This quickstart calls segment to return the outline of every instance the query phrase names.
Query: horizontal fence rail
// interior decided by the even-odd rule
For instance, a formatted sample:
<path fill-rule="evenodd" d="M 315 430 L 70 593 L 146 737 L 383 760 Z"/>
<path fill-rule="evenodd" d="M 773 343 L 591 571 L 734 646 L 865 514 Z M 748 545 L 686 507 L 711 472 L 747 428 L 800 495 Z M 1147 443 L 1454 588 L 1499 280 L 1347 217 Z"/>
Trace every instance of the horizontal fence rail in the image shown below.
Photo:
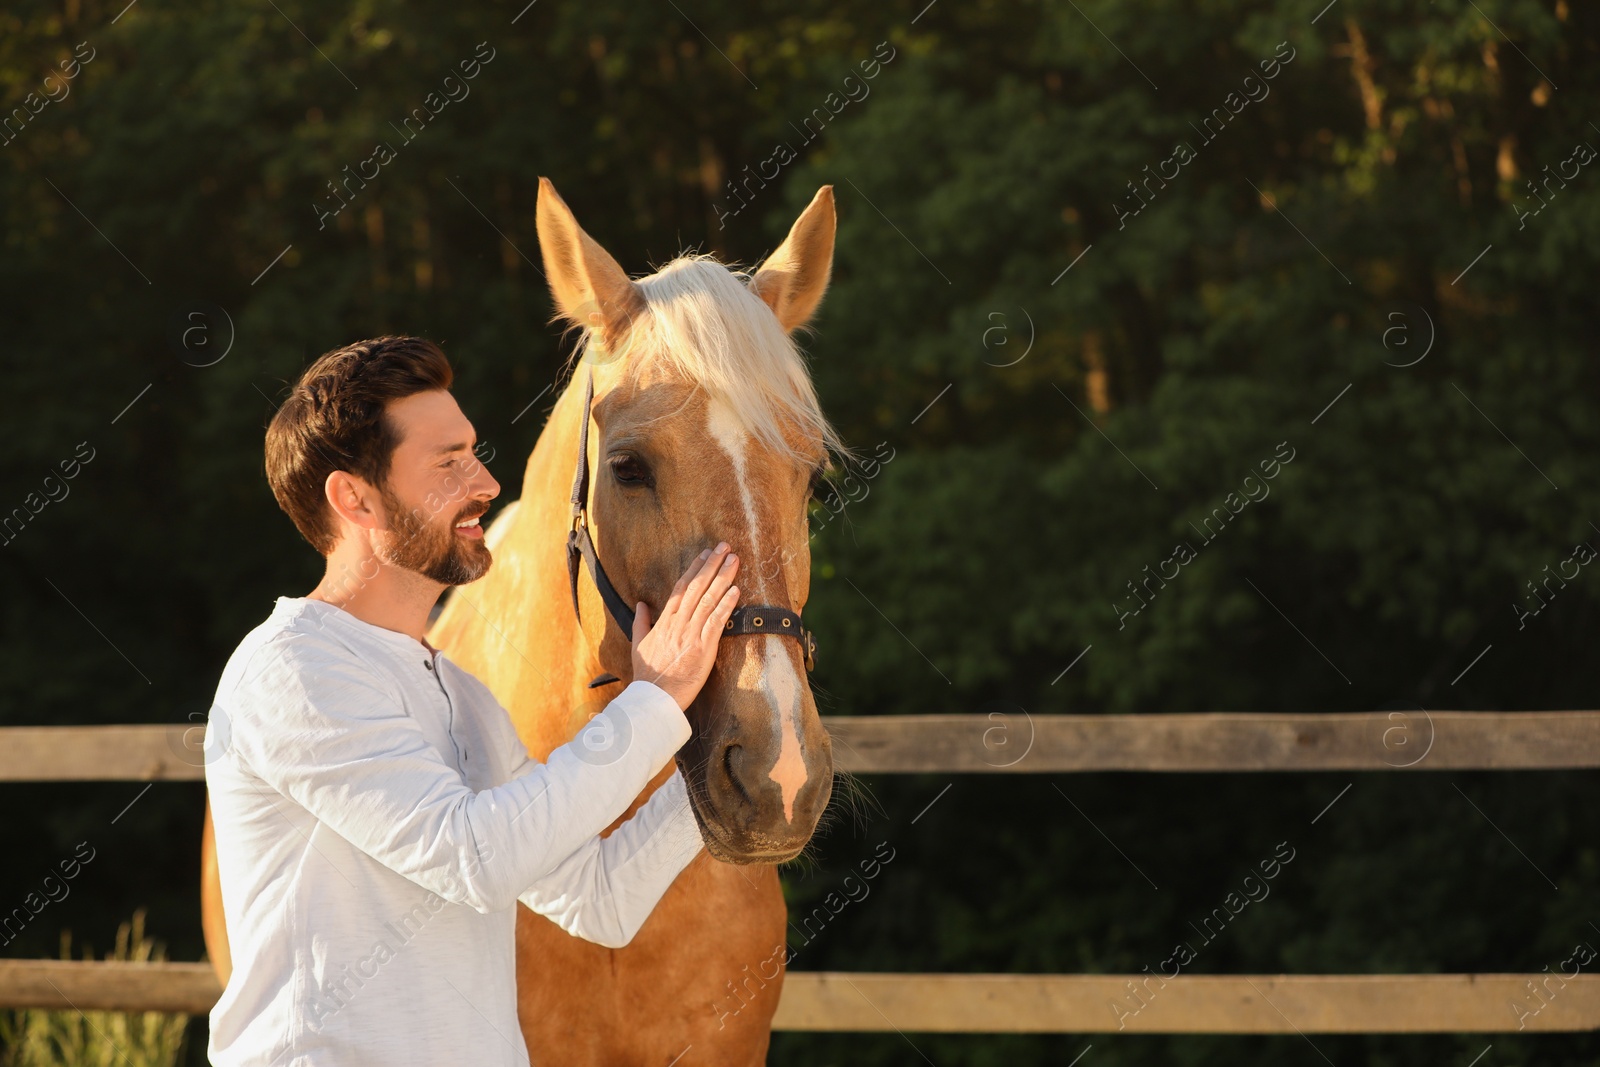
<path fill-rule="evenodd" d="M 1502 974 L 1181 976 L 1167 981 L 1147 975 L 991 975 L 789 972 L 772 1028 L 787 1031 L 1003 1033 L 1189 1033 L 1244 1034 L 1518 1032 L 1568 1032 L 1600 1029 L 1600 977 Z M 209 964 L 0 960 L 0 1006 L 58 1009 L 208 1013 L 221 991 Z M 1142 993 L 1137 1001 L 1130 992 L 1130 984 Z"/>
<path fill-rule="evenodd" d="M 1207 1033 L 1224 1034 L 1560 1032 L 1600 1030 L 1600 975 L 1504 974 L 1321 975 L 991 975 L 794 972 L 787 975 L 773 1027 L 778 1030 L 997 1033 Z M 1301 714 L 1030 715 L 1020 710 L 986 715 L 824 717 L 838 770 L 860 773 L 982 773 L 1465 770 L 1548 770 L 1600 768 L 1600 712 L 1396 712 Z M 199 781 L 204 779 L 205 731 L 199 724 L 0 728 L 0 781 Z M 0 1007 L 207 1013 L 221 993 L 209 964 L 0 960 Z"/>
<path fill-rule="evenodd" d="M 1237 1034 L 1518 1032 L 1554 1032 L 1600 1030 L 1600 976 L 1580 975 L 1560 983 L 1546 975 L 1484 974 L 1365 975 L 1187 975 L 1166 981 L 1148 975 L 985 975 L 798 972 L 787 975 L 773 1029 L 845 1031 L 888 1030 L 977 1033 L 1198 1033 Z M 1543 1001 L 1530 990 L 1541 979 L 1551 983 Z"/>
<path fill-rule="evenodd" d="M 896 773 L 1046 773 L 1112 771 L 1167 772 L 1347 771 L 1503 769 L 1571 769 L 1600 767 L 1600 712 L 1407 712 L 1267 714 L 1227 713 L 1124 715 L 938 715 L 823 718 L 834 743 L 835 764 L 844 770 Z"/>
<path fill-rule="evenodd" d="M 1111 771 L 1182 772 L 1580 769 L 1600 767 L 1600 711 L 1511 712 L 1403 712 L 1276 714 L 1029 715 L 1020 711 L 1009 713 L 862 717 L 824 716 L 838 770 L 859 773 L 1049 773 Z M 198 724 L 0 728 L 0 781 L 194 781 L 204 779 L 204 728 Z"/>

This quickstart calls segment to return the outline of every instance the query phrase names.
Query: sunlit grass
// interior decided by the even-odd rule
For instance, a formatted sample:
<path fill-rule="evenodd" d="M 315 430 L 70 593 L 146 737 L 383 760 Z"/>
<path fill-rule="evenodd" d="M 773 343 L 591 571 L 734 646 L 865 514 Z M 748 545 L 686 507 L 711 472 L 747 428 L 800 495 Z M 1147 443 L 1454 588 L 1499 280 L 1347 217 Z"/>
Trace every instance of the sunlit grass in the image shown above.
<path fill-rule="evenodd" d="M 152 1012 L 66 1011 L 23 1009 L 0 1011 L 0 1067 L 176 1067 L 182 1060 L 189 1015 Z M 135 911 L 131 922 L 119 926 L 114 950 L 105 956 L 108 961 L 149 962 L 165 960 L 164 948 L 144 935 L 144 910 Z M 62 931 L 61 959 L 71 960 L 71 931 Z M 93 961 L 92 951 L 86 948 L 82 958 Z"/>

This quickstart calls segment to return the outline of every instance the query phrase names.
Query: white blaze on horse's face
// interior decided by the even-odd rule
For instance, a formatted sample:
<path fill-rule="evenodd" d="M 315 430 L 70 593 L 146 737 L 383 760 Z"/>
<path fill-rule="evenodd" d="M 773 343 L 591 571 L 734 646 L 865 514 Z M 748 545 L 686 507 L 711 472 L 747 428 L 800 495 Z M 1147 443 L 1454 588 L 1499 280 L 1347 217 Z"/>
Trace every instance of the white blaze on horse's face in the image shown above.
<path fill-rule="evenodd" d="M 779 787 L 786 822 L 793 822 L 795 797 L 808 778 L 801 733 L 802 681 L 781 635 L 740 637 L 738 640 L 760 642 L 763 655 L 745 657 L 734 686 L 741 691 L 763 693 L 773 712 L 773 743 L 778 757 L 768 777 Z M 749 436 L 725 403 L 714 399 L 707 407 L 707 435 L 719 445 L 732 465 L 746 524 L 745 540 L 755 561 L 764 561 L 787 549 L 777 542 L 776 531 L 763 531 L 750 484 L 747 456 Z M 742 567 L 738 579 L 742 601 L 749 603 L 779 603 L 759 563 Z"/>

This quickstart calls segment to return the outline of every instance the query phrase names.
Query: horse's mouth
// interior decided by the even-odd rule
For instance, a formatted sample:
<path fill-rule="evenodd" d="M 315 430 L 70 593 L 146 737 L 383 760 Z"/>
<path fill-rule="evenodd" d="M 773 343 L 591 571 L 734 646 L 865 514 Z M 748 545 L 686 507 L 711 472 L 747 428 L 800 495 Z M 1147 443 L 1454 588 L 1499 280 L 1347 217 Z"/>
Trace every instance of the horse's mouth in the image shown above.
<path fill-rule="evenodd" d="M 724 862 L 740 865 L 778 865 L 796 859 L 804 850 L 806 841 L 786 849 L 750 850 L 737 848 L 726 842 L 716 824 L 707 820 L 704 814 L 703 802 L 700 792 L 703 788 L 703 783 L 698 787 L 691 777 L 685 776 L 691 804 L 707 852 L 714 858 Z"/>
<path fill-rule="evenodd" d="M 731 850 L 713 835 L 707 835 L 702 828 L 702 838 L 706 846 L 707 852 L 720 861 L 740 865 L 778 865 L 791 861 L 799 856 L 804 849 L 803 845 L 788 850 L 764 852 L 748 852 Z"/>

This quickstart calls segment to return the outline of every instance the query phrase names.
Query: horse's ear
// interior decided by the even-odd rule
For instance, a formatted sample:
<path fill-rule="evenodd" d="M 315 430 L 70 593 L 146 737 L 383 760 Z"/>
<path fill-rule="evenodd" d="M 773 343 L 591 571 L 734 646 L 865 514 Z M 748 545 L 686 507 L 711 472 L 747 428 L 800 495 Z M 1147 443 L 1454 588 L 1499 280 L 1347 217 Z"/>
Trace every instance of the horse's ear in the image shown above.
<path fill-rule="evenodd" d="M 767 258 L 753 276 L 749 287 L 771 307 L 786 332 L 792 332 L 810 319 L 820 303 L 830 281 L 836 226 L 836 216 L 832 185 L 820 188 L 811 202 L 798 218 L 783 243 Z"/>
<path fill-rule="evenodd" d="M 644 297 L 615 259 L 585 232 L 549 180 L 541 176 L 537 202 L 536 225 L 547 278 L 560 318 L 600 331 L 602 341 L 612 345 L 625 334 L 633 318 L 646 307 Z"/>

